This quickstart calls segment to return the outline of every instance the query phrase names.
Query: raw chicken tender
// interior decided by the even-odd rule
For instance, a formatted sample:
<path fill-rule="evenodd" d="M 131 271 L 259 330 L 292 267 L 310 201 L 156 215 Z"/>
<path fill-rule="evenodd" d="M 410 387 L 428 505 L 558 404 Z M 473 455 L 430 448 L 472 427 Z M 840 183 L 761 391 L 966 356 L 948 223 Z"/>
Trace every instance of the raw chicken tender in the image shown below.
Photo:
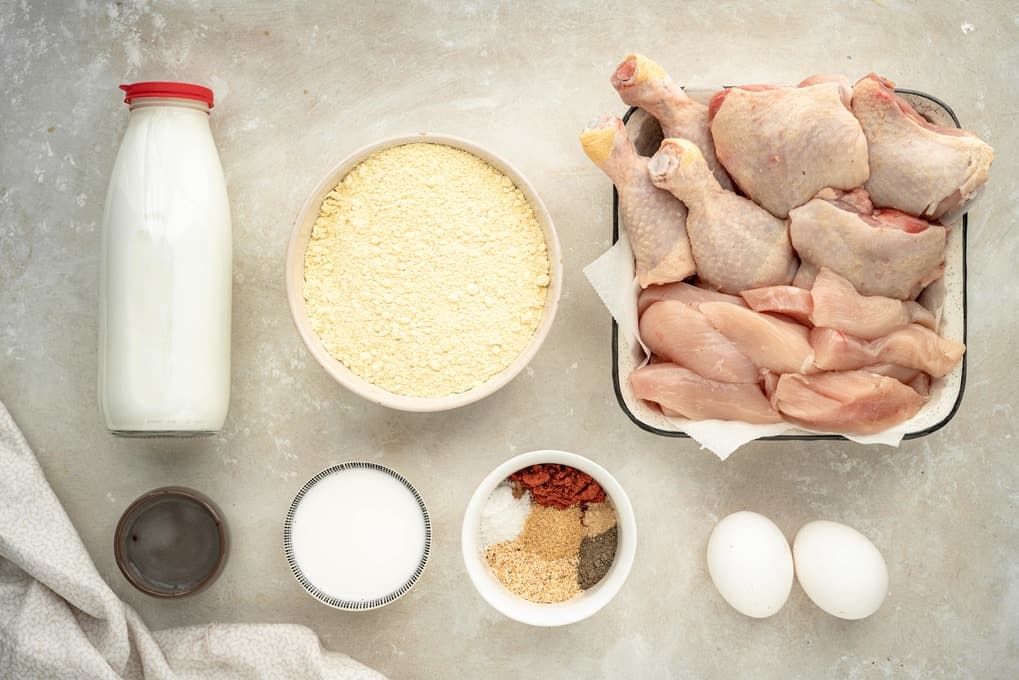
<path fill-rule="evenodd" d="M 815 325 L 837 329 L 863 339 L 877 339 L 914 322 L 935 331 L 935 318 L 933 314 L 917 302 L 900 300 L 881 296 L 864 296 L 859 294 L 848 280 L 827 268 L 822 266 L 815 280 L 811 293 L 813 300 L 813 311 L 810 317 Z"/>
<path fill-rule="evenodd" d="M 780 285 L 753 289 L 741 292 L 741 296 L 749 308 L 758 312 L 769 312 L 782 314 L 789 317 L 806 326 L 813 326 L 810 317 L 813 307 L 813 301 L 810 290 L 790 285 Z"/>
<path fill-rule="evenodd" d="M 871 171 L 866 187 L 876 205 L 894 208 L 912 215 L 937 219 L 949 212 L 959 210 L 986 181 L 994 154 L 992 148 L 970 132 L 956 128 L 941 127 L 928 122 L 895 93 L 891 82 L 872 73 L 858 81 L 853 90 L 852 109 L 867 138 Z"/>
<path fill-rule="evenodd" d="M 642 291 L 638 299 L 638 313 L 643 314 L 646 309 L 656 302 L 664 300 L 675 300 L 686 304 L 696 309 L 701 303 L 716 301 L 745 306 L 743 299 L 738 296 L 721 293 L 683 282 L 677 282 L 669 284 L 650 286 Z"/>
<path fill-rule="evenodd" d="M 810 428 L 827 431 L 866 434 L 876 433 L 909 419 L 919 411 L 927 399 L 915 390 L 893 378 L 862 371 L 850 371 L 802 375 L 788 374 L 780 377 L 771 396 L 772 405 L 788 420 Z"/>
<path fill-rule="evenodd" d="M 914 299 L 926 285 L 940 277 L 942 272 L 947 232 L 945 227 L 930 224 L 895 210 L 878 210 L 871 214 L 859 211 L 859 206 L 863 204 L 862 189 L 847 196 L 827 189 L 804 205 L 790 212 L 790 235 L 793 245 L 802 260 L 817 267 L 826 267 L 846 278 L 858 292 L 864 295 L 877 295 L 904 300 Z"/>
<path fill-rule="evenodd" d="M 751 201 L 721 187 L 710 171 L 697 146 L 688 140 L 666 138 L 648 166 L 654 185 L 669 191 L 687 205 L 688 211 L 686 226 L 699 278 L 722 292 L 736 294 L 744 290 L 765 286 L 790 283 L 798 265 L 790 242 L 786 222 L 775 217 Z"/>
<path fill-rule="evenodd" d="M 658 403 L 666 414 L 679 414 L 693 420 L 717 419 L 724 420 L 736 420 L 752 423 L 765 424 L 782 422 L 781 416 L 771 405 L 758 384 L 725 383 L 709 380 L 685 368 L 669 363 L 658 363 L 645 366 L 632 372 L 629 378 L 634 395 L 638 398 Z"/>
<path fill-rule="evenodd" d="M 848 81 L 826 79 L 815 84 L 808 84 L 798 88 L 759 86 L 727 89 L 715 95 L 710 105 L 709 118 L 718 159 L 744 194 L 777 217 L 786 218 L 792 209 L 805 203 L 820 190 L 826 187 L 849 189 L 862 185 L 869 177 L 867 141 L 859 123 L 849 109 L 851 92 Z"/>
<path fill-rule="evenodd" d="M 702 313 L 684 303 L 672 300 L 665 300 L 651 305 L 642 316 L 639 323 L 640 334 L 645 344 L 653 353 L 694 371 L 707 378 L 721 382 L 746 383 L 758 383 L 760 374 L 756 365 L 729 339 L 716 330 Z"/>
<path fill-rule="evenodd" d="M 923 326 L 913 324 L 874 340 L 864 340 L 830 328 L 815 328 L 810 333 L 810 342 L 814 352 L 814 363 L 820 368 L 826 370 L 852 370 L 875 364 L 888 363 L 904 367 L 917 369 L 936 377 L 943 377 L 952 371 L 962 358 L 966 347 L 962 344 L 940 336 Z"/>
<path fill-rule="evenodd" d="M 859 370 L 893 378 L 907 385 L 911 383 L 924 373 L 918 369 L 895 365 L 896 364 L 877 364 L 863 367 Z"/>
<path fill-rule="evenodd" d="M 625 104 L 641 108 L 658 120 L 665 138 L 675 137 L 691 140 L 701 151 L 707 164 L 722 187 L 732 190 L 732 183 L 724 168 L 717 161 L 708 121 L 708 107 L 691 99 L 665 72 L 659 65 L 643 55 L 631 54 L 614 71 L 611 82 Z"/>
<path fill-rule="evenodd" d="M 721 334 L 730 339 L 740 351 L 750 358 L 758 368 L 781 374 L 809 372 L 812 368 L 812 351 L 807 328 L 790 320 L 719 302 L 711 302 L 700 305 L 700 311 Z"/>

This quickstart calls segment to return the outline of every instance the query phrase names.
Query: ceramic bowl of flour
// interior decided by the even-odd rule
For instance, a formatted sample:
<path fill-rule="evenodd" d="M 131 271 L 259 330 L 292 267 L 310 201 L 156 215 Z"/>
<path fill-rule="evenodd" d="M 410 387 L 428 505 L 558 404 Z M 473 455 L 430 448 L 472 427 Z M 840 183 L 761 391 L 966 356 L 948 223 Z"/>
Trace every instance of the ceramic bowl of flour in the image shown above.
<path fill-rule="evenodd" d="M 335 381 L 369 401 L 403 411 L 443 411 L 473 403 L 507 385 L 535 356 L 554 321 L 562 286 L 562 257 L 552 219 L 531 183 L 507 161 L 477 144 L 451 136 L 421 133 L 382 140 L 355 151 L 325 175 L 309 196 L 297 218 L 286 253 L 286 279 L 289 307 L 299 334 L 313 357 Z M 477 177 L 463 168 L 477 169 Z"/>
<path fill-rule="evenodd" d="M 559 450 L 539 450 L 516 456 L 499 465 L 480 483 L 468 504 L 463 521 L 461 537 L 462 556 L 471 581 L 484 600 L 505 616 L 528 625 L 551 627 L 572 624 L 592 616 L 608 604 L 621 590 L 633 565 L 637 541 L 635 516 L 627 495 L 616 479 L 600 465 L 580 455 Z M 533 602 L 515 594 L 500 582 L 486 561 L 482 533 L 482 515 L 489 497 L 513 473 L 534 465 L 551 464 L 568 466 L 588 475 L 602 488 L 615 510 L 618 540 L 612 565 L 598 583 L 564 601 L 552 603 Z"/>

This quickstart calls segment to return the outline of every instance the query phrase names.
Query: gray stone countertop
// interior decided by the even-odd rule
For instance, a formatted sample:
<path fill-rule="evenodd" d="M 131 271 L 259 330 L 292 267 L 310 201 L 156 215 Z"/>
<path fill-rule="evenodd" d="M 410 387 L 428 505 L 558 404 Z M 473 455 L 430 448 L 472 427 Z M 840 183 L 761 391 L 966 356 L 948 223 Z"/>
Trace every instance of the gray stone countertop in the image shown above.
<path fill-rule="evenodd" d="M 0 5 L 0 394 L 20 425 L 105 579 L 154 629 L 213 621 L 294 622 L 312 626 L 326 644 L 396 677 L 996 678 L 1019 677 L 1019 468 L 1015 455 L 1019 341 L 1016 332 L 1019 195 L 1017 189 L 1019 11 L 1014 3 L 812 2 L 744 3 L 464 2 L 358 3 L 228 2 L 11 2 Z M 589 118 L 624 111 L 607 79 L 616 63 L 631 49 L 650 55 L 685 85 L 797 81 L 814 72 L 842 72 L 854 80 L 872 70 L 943 99 L 998 152 L 989 186 L 968 222 L 969 373 L 962 410 L 944 430 L 894 449 L 841 442 L 760 442 L 746 446 L 723 464 L 691 442 L 651 436 L 632 425 L 617 406 L 610 383 L 610 318 L 580 270 L 610 245 L 611 196 L 608 181 L 583 157 L 576 136 Z M 477 141 L 510 159 L 538 188 L 556 222 L 565 257 L 565 287 L 556 326 L 530 368 L 502 391 L 475 405 L 445 414 L 404 414 L 371 405 L 336 385 L 312 359 L 292 326 L 284 292 L 283 253 L 297 210 L 320 177 L 348 152 L 379 137 L 424 130 L 452 133 Z M 105 432 L 96 405 L 96 322 L 99 228 L 106 183 L 128 117 L 117 84 L 144 79 L 180 79 L 212 85 L 218 101 L 211 120 L 228 180 L 235 232 L 232 405 L 226 428 L 215 438 L 188 441 L 116 440 Z M 595 617 L 563 629 L 533 629 L 503 618 L 483 601 L 469 582 L 458 550 L 462 511 L 480 478 L 509 455 L 537 448 L 562 448 L 584 454 L 608 468 L 627 489 L 637 514 L 639 545 L 633 572 L 618 597 Z M 289 571 L 281 549 L 281 525 L 290 499 L 308 478 L 330 464 L 349 459 L 375 460 L 401 470 L 427 498 L 434 523 L 434 552 L 421 583 L 392 606 L 368 613 L 336 612 L 307 597 Z M 730 610 L 708 581 L 703 550 L 716 520 L 741 508 L 767 514 L 791 538 L 804 522 L 822 518 L 846 522 L 870 536 L 889 562 L 890 594 L 879 614 L 857 623 L 834 619 L 816 608 L 797 585 L 781 613 L 759 622 Z M 156 601 L 132 590 L 114 566 L 111 535 L 119 514 L 139 493 L 170 483 L 198 487 L 223 506 L 233 534 L 232 554 L 220 580 L 204 594 L 182 601 Z"/>

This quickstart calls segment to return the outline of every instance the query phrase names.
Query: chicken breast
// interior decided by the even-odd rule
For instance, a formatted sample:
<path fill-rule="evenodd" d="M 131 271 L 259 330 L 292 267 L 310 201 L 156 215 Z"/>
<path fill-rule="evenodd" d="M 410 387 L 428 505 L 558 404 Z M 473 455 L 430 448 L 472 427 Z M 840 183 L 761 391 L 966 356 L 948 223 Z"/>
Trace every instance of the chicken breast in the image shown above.
<path fill-rule="evenodd" d="M 727 338 L 760 369 L 765 369 L 777 373 L 800 373 L 812 370 L 812 351 L 807 328 L 789 320 L 724 303 L 712 302 L 701 304 L 700 310 L 712 325 Z"/>
<path fill-rule="evenodd" d="M 918 369 L 901 366 L 886 363 L 884 364 L 876 364 L 863 367 L 859 370 L 880 375 L 891 377 L 905 384 L 909 384 L 924 373 Z"/>
<path fill-rule="evenodd" d="M 935 318 L 933 314 L 917 302 L 900 300 L 881 296 L 866 296 L 859 294 L 849 280 L 822 266 L 815 280 L 811 293 L 813 300 L 813 310 L 810 317 L 814 325 L 838 329 L 856 337 L 869 340 L 879 338 L 914 323 L 935 330 Z"/>
<path fill-rule="evenodd" d="M 656 302 L 663 300 L 677 300 L 697 309 L 702 302 L 725 302 L 742 306 L 746 306 L 741 297 L 718 292 L 683 282 L 678 282 L 669 284 L 649 286 L 642 291 L 638 299 L 638 313 L 642 314 L 650 306 Z"/>
<path fill-rule="evenodd" d="M 645 366 L 632 372 L 629 380 L 635 396 L 659 404 L 663 412 L 680 414 L 692 420 L 704 420 L 708 419 L 733 420 L 759 424 L 777 423 L 782 421 L 780 414 L 773 408 L 758 384 L 723 383 L 707 379 L 685 368 L 668 363 L 658 363 Z"/>
<path fill-rule="evenodd" d="M 864 340 L 831 328 L 816 328 L 810 331 L 810 343 L 814 351 L 814 364 L 823 370 L 853 370 L 874 364 L 889 363 L 904 367 L 917 369 L 938 378 L 949 374 L 961 360 L 965 351 L 963 344 L 941 337 L 934 332 L 916 323 L 877 339 Z"/>
<path fill-rule="evenodd" d="M 758 312 L 771 312 L 785 315 L 808 327 L 813 326 L 810 317 L 813 307 L 813 302 L 810 290 L 789 285 L 783 285 L 758 288 L 741 292 L 741 296 L 749 308 Z"/>
<path fill-rule="evenodd" d="M 862 371 L 849 371 L 801 375 L 789 374 L 780 376 L 771 398 L 772 404 L 787 420 L 814 429 L 835 432 L 870 434 L 880 432 L 907 420 L 917 413 L 926 401 L 917 391 L 893 378 Z"/>
<path fill-rule="evenodd" d="M 759 379 L 759 372 L 756 365 L 729 339 L 716 330 L 702 313 L 681 302 L 670 300 L 664 300 L 651 305 L 642 316 L 639 323 L 641 338 L 653 353 L 692 370 L 704 377 L 721 382 L 744 383 L 756 383 Z"/>

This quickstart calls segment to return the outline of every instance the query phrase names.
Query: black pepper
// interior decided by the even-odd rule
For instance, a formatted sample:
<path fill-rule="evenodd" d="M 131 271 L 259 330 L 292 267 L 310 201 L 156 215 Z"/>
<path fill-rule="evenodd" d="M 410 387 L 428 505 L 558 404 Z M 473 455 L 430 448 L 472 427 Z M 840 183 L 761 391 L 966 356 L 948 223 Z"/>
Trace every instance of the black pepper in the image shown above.
<path fill-rule="evenodd" d="M 614 526 L 599 535 L 585 537 L 581 543 L 579 556 L 578 573 L 578 584 L 581 590 L 586 590 L 592 587 L 602 580 L 609 570 L 614 560 L 618 541 L 618 528 Z"/>

